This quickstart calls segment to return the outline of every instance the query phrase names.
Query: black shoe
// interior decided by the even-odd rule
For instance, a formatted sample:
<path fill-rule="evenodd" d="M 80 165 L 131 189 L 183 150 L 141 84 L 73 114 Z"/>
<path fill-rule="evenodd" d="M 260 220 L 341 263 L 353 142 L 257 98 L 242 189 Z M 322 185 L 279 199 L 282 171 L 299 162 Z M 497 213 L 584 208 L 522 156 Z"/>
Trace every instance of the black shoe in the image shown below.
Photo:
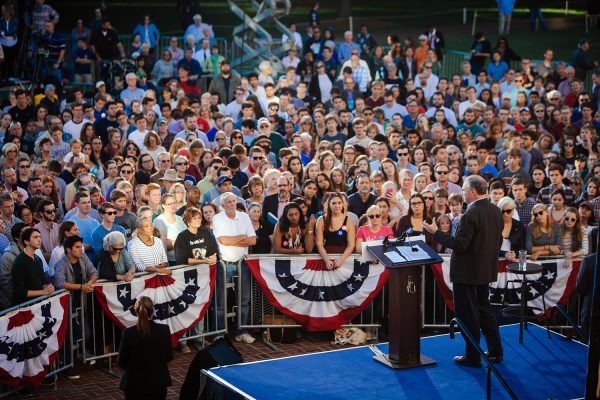
<path fill-rule="evenodd" d="M 33 391 L 29 388 L 28 387 L 24 387 L 20 389 L 16 392 L 22 397 L 25 398 L 29 397 L 33 397 L 34 395 Z"/>
<path fill-rule="evenodd" d="M 464 366 L 477 368 L 481 368 L 482 366 L 481 362 L 477 362 L 469 361 L 466 357 L 466 356 L 461 355 L 459 356 L 455 356 L 453 359 L 454 362 L 459 365 Z"/>
<path fill-rule="evenodd" d="M 487 350 L 485 353 L 485 354 L 488 359 L 493 362 L 497 363 L 501 363 L 503 360 L 503 356 L 491 355 L 490 354 Z"/>

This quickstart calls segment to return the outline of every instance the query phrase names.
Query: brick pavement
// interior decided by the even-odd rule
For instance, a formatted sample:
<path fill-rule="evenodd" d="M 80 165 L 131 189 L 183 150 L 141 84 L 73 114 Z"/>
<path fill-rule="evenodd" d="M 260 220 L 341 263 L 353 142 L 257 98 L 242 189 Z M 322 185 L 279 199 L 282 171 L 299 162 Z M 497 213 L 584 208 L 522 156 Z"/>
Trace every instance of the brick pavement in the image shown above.
<path fill-rule="evenodd" d="M 123 393 L 119 389 L 119 378 L 113 376 L 95 366 L 79 366 L 79 372 L 81 376 L 80 380 L 71 381 L 59 375 L 57 391 L 47 391 L 43 389 L 28 399 L 42 400 L 53 400 L 124 399 Z M 316 333 L 308 333 L 304 332 L 303 337 L 294 344 L 278 344 L 279 351 L 275 351 L 259 340 L 252 344 L 234 342 L 235 346 L 242 354 L 245 361 L 256 361 L 338 349 L 344 347 L 331 344 L 334 335 L 330 332 Z M 173 385 L 168 392 L 168 400 L 178 399 L 180 388 L 187 372 L 188 367 L 197 351 L 191 345 L 192 352 L 186 355 L 176 352 L 174 360 L 169 364 Z M 6 398 L 12 400 L 20 399 L 20 395 L 14 394 Z M 121 371 L 116 367 L 117 372 Z M 258 334 L 253 335 L 258 338 Z"/>

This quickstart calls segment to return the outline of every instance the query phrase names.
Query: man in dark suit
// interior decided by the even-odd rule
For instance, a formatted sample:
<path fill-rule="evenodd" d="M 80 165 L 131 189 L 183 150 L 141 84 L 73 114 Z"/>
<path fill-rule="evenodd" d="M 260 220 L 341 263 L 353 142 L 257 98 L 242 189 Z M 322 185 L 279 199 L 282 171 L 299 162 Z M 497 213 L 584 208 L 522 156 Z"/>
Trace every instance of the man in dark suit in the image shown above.
<path fill-rule="evenodd" d="M 468 177 L 462 187 L 463 197 L 469 205 L 459 224 L 454 237 L 439 231 L 435 223 L 429 224 L 423 222 L 424 228 L 434 236 L 434 240 L 444 246 L 453 249 L 450 265 L 450 278 L 453 283 L 453 292 L 456 317 L 462 321 L 471 335 L 479 343 L 481 329 L 486 340 L 489 357 L 498 362 L 503 359 L 503 352 L 498 325 L 493 311 L 489 303 L 489 283 L 497 281 L 498 267 L 498 256 L 501 245 L 503 219 L 500 210 L 487 199 L 487 182 L 479 176 L 474 175 Z M 454 360 L 457 364 L 476 367 L 481 367 L 479 354 L 474 346 L 466 339 L 466 355 L 455 356 Z"/>
<path fill-rule="evenodd" d="M 445 40 L 443 35 L 441 31 L 439 31 L 435 25 L 431 23 L 428 27 L 427 31 L 423 34 L 427 36 L 427 40 L 430 49 L 434 50 L 437 55 L 439 60 L 442 61 L 443 57 L 442 51 L 445 46 Z"/>
<path fill-rule="evenodd" d="M 292 183 L 284 176 L 280 176 L 277 181 L 278 193 L 271 195 L 265 197 L 262 210 L 262 222 L 270 235 L 274 229 L 274 224 L 269 221 L 268 213 L 271 213 L 278 218 L 280 218 L 284 208 L 291 201 L 299 196 L 295 194 L 291 193 L 292 187 Z"/>
<path fill-rule="evenodd" d="M 581 326 L 584 332 L 589 332 L 590 324 L 590 319 L 593 299 L 594 274 L 595 270 L 598 232 L 598 227 L 595 227 L 590 234 L 590 254 L 583 258 L 580 267 L 576 282 L 576 290 L 582 299 L 580 315 Z"/>

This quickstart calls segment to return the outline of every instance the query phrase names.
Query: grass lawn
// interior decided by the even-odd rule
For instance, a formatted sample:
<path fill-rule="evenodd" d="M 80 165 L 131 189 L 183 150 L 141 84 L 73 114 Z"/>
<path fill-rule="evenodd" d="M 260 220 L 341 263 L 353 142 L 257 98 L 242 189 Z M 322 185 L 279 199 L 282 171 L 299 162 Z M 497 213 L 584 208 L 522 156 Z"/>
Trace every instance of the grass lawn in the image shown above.
<path fill-rule="evenodd" d="M 497 15 L 493 7 L 495 3 L 491 0 L 486 1 L 462 0 L 433 0 L 418 2 L 379 0 L 360 1 L 354 0 L 353 4 L 354 30 L 362 23 L 367 23 L 380 44 L 389 33 L 402 37 L 417 37 L 429 23 L 434 22 L 445 35 L 448 49 L 468 51 L 472 42 L 470 34 L 474 8 L 479 7 L 477 29 L 487 34 L 488 39 L 494 44 L 497 39 Z M 529 30 L 528 10 L 520 8 L 513 16 L 512 32 L 508 37 L 511 46 L 519 54 L 533 58 L 540 58 L 545 48 L 554 47 L 557 60 L 569 60 L 579 39 L 585 35 L 584 0 L 571 0 L 569 16 L 564 15 L 564 1 L 549 0 L 544 3 L 546 20 L 550 26 L 550 31 L 533 33 Z M 112 18 L 113 24 L 122 34 L 129 33 L 146 12 L 151 15 L 164 34 L 182 34 L 175 8 L 176 0 L 134 0 L 130 2 L 123 0 L 107 0 L 107 14 Z M 230 12 L 226 0 L 200 1 L 204 21 L 214 24 L 215 33 L 230 40 L 232 27 L 241 22 Z M 70 31 L 76 19 L 83 15 L 85 20 L 91 18 L 95 4 L 76 2 L 71 0 L 49 2 L 61 13 L 61 21 L 58 28 L 63 32 Z M 336 20 L 338 0 L 321 0 L 320 14 L 323 26 L 333 26 L 339 38 L 348 27 L 348 20 Z M 306 22 L 312 0 L 293 1 L 291 13 L 284 21 Z M 587 35 L 592 41 L 592 57 L 600 60 L 600 28 L 595 28 Z M 462 24 L 462 7 L 469 7 L 467 25 Z M 243 8 L 250 10 L 250 1 L 245 0 L 237 3 Z M 403 5 L 410 2 L 410 8 Z"/>

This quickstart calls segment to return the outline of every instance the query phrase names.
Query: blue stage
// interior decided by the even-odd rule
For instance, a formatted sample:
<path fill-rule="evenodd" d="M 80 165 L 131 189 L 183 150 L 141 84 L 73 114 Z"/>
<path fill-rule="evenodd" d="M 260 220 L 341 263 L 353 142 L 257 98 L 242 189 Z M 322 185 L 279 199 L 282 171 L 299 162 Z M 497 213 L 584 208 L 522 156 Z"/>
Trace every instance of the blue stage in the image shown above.
<path fill-rule="evenodd" d="M 454 341 L 445 335 L 423 338 L 421 348 L 423 354 L 436 360 L 437 364 L 421 368 L 402 370 L 393 370 L 375 361 L 371 350 L 366 346 L 348 349 L 214 368 L 204 372 L 215 381 L 249 399 L 283 399 L 287 400 L 326 399 L 331 400 L 346 399 L 461 399 L 484 399 L 486 395 L 486 370 L 455 365 L 451 358 L 464 352 L 464 340 L 458 334 Z M 523 345 L 518 344 L 519 325 L 504 326 L 500 328 L 504 349 L 504 362 L 495 365 L 520 399 L 570 399 L 583 397 L 587 354 L 587 346 L 566 340 L 560 335 L 552 333 L 549 339 L 544 328 L 529 323 L 529 330 L 525 331 Z M 510 398 L 496 379 L 492 376 L 492 399 Z M 379 348 L 387 354 L 387 344 L 380 344 Z"/>

